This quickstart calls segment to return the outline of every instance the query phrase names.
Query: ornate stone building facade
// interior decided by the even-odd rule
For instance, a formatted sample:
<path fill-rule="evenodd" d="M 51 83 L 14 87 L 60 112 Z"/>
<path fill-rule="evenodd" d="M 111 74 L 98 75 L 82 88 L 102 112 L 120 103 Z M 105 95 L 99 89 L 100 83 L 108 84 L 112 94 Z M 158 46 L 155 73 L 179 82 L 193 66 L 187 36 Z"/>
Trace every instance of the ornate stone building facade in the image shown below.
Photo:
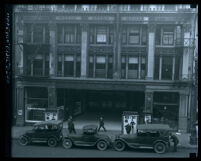
<path fill-rule="evenodd" d="M 186 132 L 191 128 L 191 121 L 194 97 L 193 93 L 193 65 L 195 45 L 195 28 L 197 13 L 197 8 L 190 8 L 190 5 L 16 5 L 14 9 L 13 28 L 14 38 L 13 42 L 14 74 L 15 85 L 14 92 L 14 114 L 17 116 L 16 125 L 24 125 L 43 120 L 45 109 L 54 109 L 61 106 L 75 114 L 81 114 L 88 111 L 98 111 L 105 110 L 115 112 L 120 112 L 128 110 L 138 112 L 142 123 L 145 115 L 150 113 L 152 122 L 162 122 L 167 123 L 174 128 Z"/>

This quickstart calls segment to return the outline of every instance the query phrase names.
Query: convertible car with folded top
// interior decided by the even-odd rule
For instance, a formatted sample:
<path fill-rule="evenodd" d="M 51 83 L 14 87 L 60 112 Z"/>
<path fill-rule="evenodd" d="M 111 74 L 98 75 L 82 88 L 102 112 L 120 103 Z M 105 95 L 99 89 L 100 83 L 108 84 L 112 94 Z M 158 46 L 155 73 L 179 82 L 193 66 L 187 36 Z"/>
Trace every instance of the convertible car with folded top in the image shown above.
<path fill-rule="evenodd" d="M 64 148 L 68 149 L 72 147 L 73 146 L 96 146 L 97 148 L 98 149 L 102 151 L 107 149 L 111 144 L 111 140 L 110 139 L 107 135 L 101 134 L 100 135 L 97 131 L 98 126 L 94 125 L 87 125 L 85 126 L 84 126 L 81 133 L 75 134 L 67 134 L 67 135 L 63 137 L 63 141 L 62 143 Z"/>

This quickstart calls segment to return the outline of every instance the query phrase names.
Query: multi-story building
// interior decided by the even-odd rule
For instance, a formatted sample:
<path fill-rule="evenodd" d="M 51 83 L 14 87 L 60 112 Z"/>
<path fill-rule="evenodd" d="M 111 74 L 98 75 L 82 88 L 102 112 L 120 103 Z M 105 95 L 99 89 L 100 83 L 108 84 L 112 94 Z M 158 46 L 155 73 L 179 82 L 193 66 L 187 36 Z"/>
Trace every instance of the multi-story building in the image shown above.
<path fill-rule="evenodd" d="M 13 42 L 14 46 L 13 50 L 15 83 L 14 94 L 14 111 L 17 117 L 16 124 L 21 125 L 44 120 L 44 111 L 47 109 L 54 109 L 61 106 L 75 114 L 79 114 L 90 111 L 106 111 L 114 113 L 125 111 L 134 111 L 138 112 L 141 122 L 146 114 L 150 114 L 152 122 L 162 122 L 167 123 L 172 127 L 182 131 L 186 132 L 190 129 L 191 115 L 191 110 L 194 108 L 193 103 L 194 98 L 192 86 L 193 82 L 193 55 L 195 48 L 195 24 L 197 12 L 197 8 L 190 8 L 190 5 L 136 5 L 131 5 L 17 5 L 14 7 L 13 30 Z"/>

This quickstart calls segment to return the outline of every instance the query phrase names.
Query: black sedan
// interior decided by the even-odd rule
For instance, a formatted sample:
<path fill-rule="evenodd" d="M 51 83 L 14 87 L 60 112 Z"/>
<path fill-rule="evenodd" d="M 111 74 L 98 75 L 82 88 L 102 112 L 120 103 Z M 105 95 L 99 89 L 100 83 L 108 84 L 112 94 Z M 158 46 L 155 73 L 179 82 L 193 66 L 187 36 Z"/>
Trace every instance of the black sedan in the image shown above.
<path fill-rule="evenodd" d="M 100 150 L 105 150 L 111 145 L 111 141 L 109 137 L 108 136 L 103 134 L 99 134 L 97 131 L 98 126 L 94 125 L 87 125 L 83 127 L 82 132 L 83 133 L 77 134 L 68 134 L 67 136 L 63 137 L 63 147 L 67 149 L 71 148 L 73 145 L 76 146 L 95 146 Z"/>

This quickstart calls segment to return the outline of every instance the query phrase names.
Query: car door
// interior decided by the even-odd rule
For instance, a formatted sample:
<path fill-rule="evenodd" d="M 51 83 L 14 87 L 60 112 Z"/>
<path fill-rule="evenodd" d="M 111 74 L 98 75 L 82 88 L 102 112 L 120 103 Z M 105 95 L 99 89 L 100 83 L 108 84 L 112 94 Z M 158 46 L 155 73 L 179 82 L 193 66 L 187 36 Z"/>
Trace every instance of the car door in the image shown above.
<path fill-rule="evenodd" d="M 91 146 L 94 145 L 97 140 L 97 138 L 95 134 L 91 133 L 83 133 L 83 134 L 82 138 L 83 144 Z"/>
<path fill-rule="evenodd" d="M 32 141 L 37 142 L 41 141 L 45 141 L 45 139 L 44 139 L 46 135 L 46 133 L 45 126 L 43 125 L 39 125 L 37 129 L 35 129 L 35 133 L 32 139 Z"/>

